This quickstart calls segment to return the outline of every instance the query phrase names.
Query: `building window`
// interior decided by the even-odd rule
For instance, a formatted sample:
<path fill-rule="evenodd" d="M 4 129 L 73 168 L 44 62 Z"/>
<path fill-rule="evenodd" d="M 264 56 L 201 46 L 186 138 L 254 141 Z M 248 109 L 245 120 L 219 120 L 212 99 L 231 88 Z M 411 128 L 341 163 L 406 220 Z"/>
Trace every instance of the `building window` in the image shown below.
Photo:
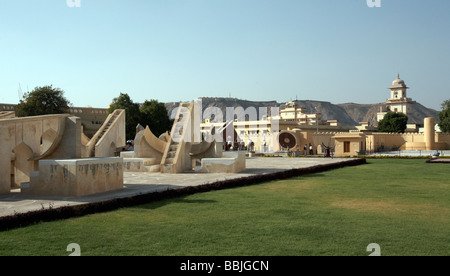
<path fill-rule="evenodd" d="M 344 144 L 344 153 L 349 153 L 350 151 L 350 143 L 349 141 L 345 141 Z"/>

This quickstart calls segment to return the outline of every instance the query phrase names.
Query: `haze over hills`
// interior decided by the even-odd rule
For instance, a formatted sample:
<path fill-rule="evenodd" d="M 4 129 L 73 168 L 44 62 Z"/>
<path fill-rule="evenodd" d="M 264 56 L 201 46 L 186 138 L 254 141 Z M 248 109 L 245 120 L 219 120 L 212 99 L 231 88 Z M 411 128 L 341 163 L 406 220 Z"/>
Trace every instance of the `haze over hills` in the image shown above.
<path fill-rule="evenodd" d="M 352 126 L 359 125 L 359 122 L 369 122 L 370 125 L 377 126 L 377 112 L 379 112 L 380 108 L 386 105 L 385 103 L 367 104 L 348 103 L 338 104 L 323 101 L 305 100 L 295 100 L 299 107 L 303 108 L 303 112 L 308 113 L 322 113 L 322 120 L 338 120 L 341 125 L 346 126 Z M 226 113 L 226 108 L 231 107 L 235 108 L 240 106 L 244 108 L 253 107 L 257 110 L 261 107 L 266 107 L 270 115 L 270 107 L 278 107 L 281 109 L 285 107 L 285 103 L 279 103 L 276 101 L 254 101 L 242 100 L 234 98 L 206 97 L 202 97 L 202 105 L 203 111 L 209 107 L 216 107 L 220 108 L 225 119 Z M 439 111 L 425 107 L 417 102 L 413 102 L 409 108 L 409 123 L 423 124 L 423 119 L 427 117 L 434 117 L 438 123 L 438 117 Z M 165 103 L 166 107 L 170 114 L 173 109 L 180 104 L 177 102 Z"/>
<path fill-rule="evenodd" d="M 373 125 L 377 125 L 377 113 L 379 112 L 380 108 L 386 106 L 386 103 L 370 104 L 364 104 L 347 103 L 343 104 L 338 104 L 338 106 L 342 107 L 351 118 L 356 122 L 368 122 Z M 439 120 L 438 116 L 440 112 L 433 109 L 428 108 L 417 102 L 413 102 L 408 108 L 408 123 L 414 124 L 423 125 L 425 117 L 434 117 L 437 123 Z"/>

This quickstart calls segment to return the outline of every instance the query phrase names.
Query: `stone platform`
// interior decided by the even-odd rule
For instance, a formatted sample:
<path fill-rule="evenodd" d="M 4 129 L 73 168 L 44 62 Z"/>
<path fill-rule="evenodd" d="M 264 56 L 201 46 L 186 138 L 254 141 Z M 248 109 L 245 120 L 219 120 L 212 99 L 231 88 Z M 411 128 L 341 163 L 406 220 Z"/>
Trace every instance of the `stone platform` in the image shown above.
<path fill-rule="evenodd" d="M 124 189 L 106 192 L 93 195 L 77 197 L 36 196 L 23 194 L 18 190 L 14 190 L 11 194 L 0 195 L 0 217 L 40 210 L 45 209 L 93 203 L 114 199 L 126 198 L 149 193 L 164 191 L 171 189 L 180 189 L 185 187 L 209 184 L 221 181 L 249 177 L 249 176 L 269 174 L 296 169 L 313 167 L 319 165 L 345 163 L 355 159 L 349 158 L 337 158 L 333 159 L 321 158 L 287 158 L 277 157 L 267 158 L 246 158 L 246 169 L 239 173 L 192 173 L 170 174 L 139 172 L 124 172 Z"/>
<path fill-rule="evenodd" d="M 450 164 L 450 159 L 446 158 L 438 158 L 434 159 L 431 159 L 426 162 L 428 163 L 441 163 Z"/>
<path fill-rule="evenodd" d="M 29 195 L 46 196 L 73 197 L 83 196 L 121 189 L 123 188 L 123 158 L 106 157 L 102 158 L 90 158 L 59 160 L 39 160 L 39 171 L 30 172 L 30 182 L 21 184 L 21 193 Z"/>

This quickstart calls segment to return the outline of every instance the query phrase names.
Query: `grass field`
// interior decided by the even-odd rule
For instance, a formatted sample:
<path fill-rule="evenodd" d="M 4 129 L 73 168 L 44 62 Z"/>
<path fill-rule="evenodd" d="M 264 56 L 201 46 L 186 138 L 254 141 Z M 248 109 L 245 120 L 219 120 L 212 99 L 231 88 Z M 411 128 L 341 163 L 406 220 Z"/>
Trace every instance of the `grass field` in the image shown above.
<path fill-rule="evenodd" d="M 257 185 L 198 194 L 115 211 L 60 221 L 43 223 L 0 233 L 0 255 L 68 255 L 66 248 L 69 243 L 79 243 L 82 255 L 177 255 L 224 256 L 351 255 L 367 256 L 366 247 L 371 243 L 379 243 L 382 255 L 450 255 L 450 166 L 446 164 L 427 164 L 422 160 L 404 160 L 386 159 L 382 160 L 367 160 L 369 164 Z"/>

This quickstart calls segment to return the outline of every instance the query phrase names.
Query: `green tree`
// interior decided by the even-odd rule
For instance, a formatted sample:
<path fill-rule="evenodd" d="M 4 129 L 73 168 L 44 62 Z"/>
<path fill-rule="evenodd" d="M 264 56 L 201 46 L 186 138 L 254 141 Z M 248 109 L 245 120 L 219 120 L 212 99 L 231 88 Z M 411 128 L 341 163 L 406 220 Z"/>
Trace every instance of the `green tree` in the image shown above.
<path fill-rule="evenodd" d="M 141 106 L 137 103 L 134 103 L 128 94 L 124 93 L 120 93 L 119 97 L 113 99 L 113 101 L 108 110 L 109 114 L 110 113 L 117 109 L 125 109 L 126 113 L 126 140 L 134 140 L 136 133 L 136 127 L 139 123 L 144 127 L 148 125 L 152 132 L 157 136 L 169 130 L 173 124 L 168 115 L 168 112 L 164 104 L 160 103 L 156 100 L 145 101 Z"/>
<path fill-rule="evenodd" d="M 140 108 L 141 118 L 140 123 L 144 126 L 148 125 L 152 132 L 157 136 L 158 136 L 165 132 L 169 130 L 173 124 L 169 117 L 168 112 L 166 108 L 164 103 L 161 103 L 156 100 L 149 100 L 151 101 L 146 100 Z"/>
<path fill-rule="evenodd" d="M 124 109 L 126 113 L 126 139 L 131 140 L 135 138 L 136 131 L 136 127 L 140 120 L 140 112 L 138 103 L 134 103 L 128 94 L 124 93 L 120 93 L 119 97 L 113 99 L 113 101 L 109 107 L 107 112 L 111 113 L 117 109 Z"/>
<path fill-rule="evenodd" d="M 71 104 L 64 96 L 64 91 L 58 88 L 53 88 L 51 84 L 50 86 L 37 87 L 31 92 L 25 93 L 22 99 L 17 106 L 16 112 L 19 117 L 44 115 L 51 114 L 60 114 L 67 113 L 69 108 Z"/>
<path fill-rule="evenodd" d="M 438 124 L 442 132 L 450 133 L 450 99 L 445 101 L 444 101 L 441 106 L 442 106 L 442 110 L 439 114 L 439 124 Z"/>
<path fill-rule="evenodd" d="M 378 129 L 380 132 L 399 133 L 404 133 L 406 129 L 407 125 L 408 118 L 404 113 L 396 112 L 388 112 L 384 117 L 378 124 Z"/>

